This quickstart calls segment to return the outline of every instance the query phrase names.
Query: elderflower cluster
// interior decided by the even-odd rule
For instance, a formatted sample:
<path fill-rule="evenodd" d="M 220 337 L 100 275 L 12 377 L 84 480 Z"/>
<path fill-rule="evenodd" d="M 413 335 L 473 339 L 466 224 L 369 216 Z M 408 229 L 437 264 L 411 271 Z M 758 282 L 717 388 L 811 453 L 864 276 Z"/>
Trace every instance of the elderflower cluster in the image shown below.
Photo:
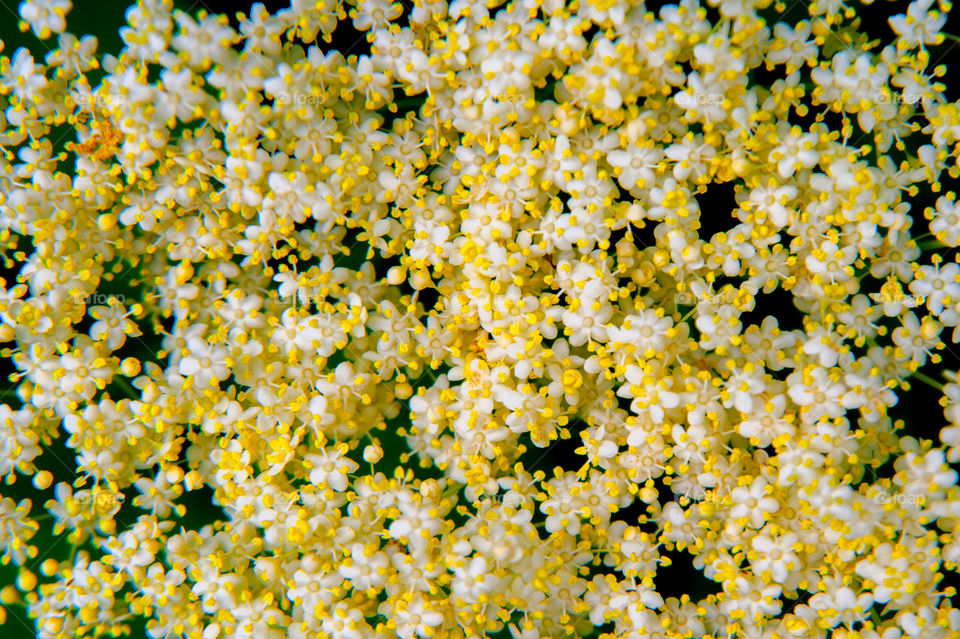
<path fill-rule="evenodd" d="M 854 7 L 839 1 L 788 6 L 768 0 L 685 0 L 654 9 L 634 0 L 414 0 L 411 6 L 379 0 L 298 0 L 275 14 L 258 4 L 238 17 L 174 11 L 172 0 L 139 0 L 128 12 L 119 55 L 100 54 L 96 38 L 68 32 L 70 0 L 26 0 L 19 8 L 23 28 L 51 46 L 41 60 L 22 48 L 0 56 L 0 241 L 8 275 L 0 287 L 0 337 L 11 374 L 0 407 L 0 557 L 17 578 L 0 597 L 45 639 L 146 634 L 153 639 L 551 638 L 951 639 L 958 636 L 960 616 L 943 581 L 960 563 L 960 378 L 941 359 L 960 339 L 960 202 L 942 183 L 960 176 L 960 103 L 947 99 L 939 57 L 949 2 L 916 0 L 886 24 L 890 44 L 868 39 Z M 925 381 L 943 398 L 938 442 L 908 435 L 892 411 L 911 386 Z M 663 570 L 681 555 L 716 588 L 712 595 L 664 594 Z M 369 49 L 358 55 L 329 45 L 345 27 L 365 34 Z M 923 405 L 912 419 L 940 423 L 940 409 Z"/>

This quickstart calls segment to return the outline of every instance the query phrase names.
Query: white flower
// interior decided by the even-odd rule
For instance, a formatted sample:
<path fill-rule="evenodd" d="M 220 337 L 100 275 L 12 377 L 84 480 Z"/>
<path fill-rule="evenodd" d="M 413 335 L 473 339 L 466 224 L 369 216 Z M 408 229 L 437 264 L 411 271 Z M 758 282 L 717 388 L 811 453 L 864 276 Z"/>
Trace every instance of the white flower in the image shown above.
<path fill-rule="evenodd" d="M 214 304 L 215 309 L 223 321 L 223 325 L 229 329 L 235 328 L 242 331 L 263 326 L 265 322 L 263 317 L 259 312 L 263 305 L 263 299 L 257 295 L 248 295 L 240 289 L 233 289 L 227 293 L 223 299 Z"/>
<path fill-rule="evenodd" d="M 360 543 L 354 543 L 349 548 L 349 557 L 344 559 L 338 569 L 341 575 L 346 579 L 350 580 L 355 590 L 366 591 L 372 588 L 378 588 L 386 582 L 388 560 L 384 553 Z"/>
<path fill-rule="evenodd" d="M 240 21 L 240 31 L 246 39 L 245 44 L 246 49 L 258 49 L 268 54 L 275 55 L 280 51 L 281 42 L 280 37 L 282 30 L 282 22 L 278 17 L 271 15 L 264 5 L 258 2 L 252 5 L 248 16 Z"/>
<path fill-rule="evenodd" d="M 598 342 L 605 342 L 608 338 L 607 322 L 613 314 L 613 308 L 608 304 L 601 302 L 592 302 L 588 299 L 579 305 L 576 311 L 563 311 L 562 320 L 568 330 L 569 341 L 572 346 L 581 346 L 589 341 Z"/>
<path fill-rule="evenodd" d="M 835 366 L 839 360 L 842 341 L 840 336 L 826 327 L 821 326 L 809 333 L 802 346 L 803 353 L 814 358 L 820 366 L 827 368 Z"/>
<path fill-rule="evenodd" d="M 353 17 L 353 25 L 359 31 L 367 31 L 373 29 L 387 28 L 391 21 L 395 20 L 402 12 L 404 7 L 399 3 L 394 3 L 389 0 L 361 0 L 357 5 L 356 13 Z"/>
<path fill-rule="evenodd" d="M 569 535 L 577 535 L 581 526 L 580 510 L 584 503 L 573 491 L 578 491 L 573 487 L 580 485 L 575 473 L 568 472 L 548 482 L 548 490 L 551 496 L 540 504 L 540 510 L 547 515 L 545 526 L 548 532 L 556 532 L 564 529 Z"/>
<path fill-rule="evenodd" d="M 443 521 L 438 517 L 438 511 L 429 504 L 424 502 L 407 489 L 396 495 L 399 516 L 394 518 L 387 531 L 391 538 L 397 540 L 406 540 L 407 545 L 413 549 L 425 549 L 434 535 L 441 529 Z"/>
<path fill-rule="evenodd" d="M 843 282 L 854 276 L 854 270 L 852 265 L 857 258 L 858 251 L 856 246 L 850 245 L 841 247 L 835 242 L 831 240 L 824 240 L 805 258 L 805 265 L 810 272 L 821 277 L 826 282 Z"/>
<path fill-rule="evenodd" d="M 804 133 L 800 127 L 789 127 L 785 124 L 778 128 L 778 135 L 782 140 L 779 145 L 772 150 L 770 154 L 771 159 L 777 162 L 777 168 L 779 176 L 786 180 L 802 169 L 808 169 L 814 167 L 820 160 L 820 154 L 816 149 L 818 141 L 818 136 L 816 132 Z M 795 188 L 789 199 L 796 197 L 797 192 Z"/>
<path fill-rule="evenodd" d="M 779 584 L 769 583 L 762 579 L 755 578 L 751 581 L 747 576 L 740 576 L 733 579 L 731 585 L 734 596 L 722 604 L 722 608 L 731 612 L 738 611 L 748 619 L 755 621 L 770 616 L 778 615 L 782 608 L 781 602 L 782 588 Z"/>
<path fill-rule="evenodd" d="M 765 580 L 769 579 L 777 583 L 783 583 L 787 578 L 788 573 L 800 570 L 802 564 L 794 548 L 798 541 L 798 536 L 791 531 L 775 537 L 763 533 L 752 539 L 751 546 L 757 557 L 751 561 L 751 567 L 755 575 Z"/>
<path fill-rule="evenodd" d="M 31 500 L 26 499 L 16 502 L 7 496 L 0 500 L 0 547 L 4 548 L 0 557 L 6 564 L 12 560 L 16 565 L 23 565 L 27 560 L 37 556 L 37 547 L 28 545 L 24 542 L 32 538 L 36 533 L 39 527 L 37 523 L 28 517 L 31 507 Z M 58 486 L 58 497 L 61 497 L 61 488 Z M 59 514 L 54 512 L 55 517 Z"/>
<path fill-rule="evenodd" d="M 570 195 L 568 205 L 573 213 L 579 215 L 592 213 L 597 210 L 602 210 L 607 208 L 612 200 L 616 195 L 616 187 L 607 177 L 598 174 L 597 166 L 592 163 L 588 163 L 567 182 L 564 188 Z"/>
<path fill-rule="evenodd" d="M 654 184 L 655 178 L 655 173 L 665 155 L 663 150 L 648 140 L 646 143 L 637 142 L 628 144 L 624 150 L 616 149 L 609 152 L 606 157 L 607 161 L 615 168 L 615 174 L 621 186 L 626 189 L 630 190 Z"/>
<path fill-rule="evenodd" d="M 321 629 L 333 639 L 362 639 L 371 635 L 372 630 L 364 618 L 362 610 L 350 606 L 344 602 L 338 602 L 330 613 L 322 617 Z"/>
<path fill-rule="evenodd" d="M 776 439 L 786 435 L 791 435 L 796 431 L 791 421 L 785 417 L 787 398 L 784 394 L 777 394 L 772 397 L 761 406 L 755 402 L 754 406 L 755 412 L 747 417 L 737 427 L 738 432 L 752 441 L 756 440 L 758 446 L 765 447 L 769 445 Z"/>
<path fill-rule="evenodd" d="M 815 367 L 810 373 L 795 372 L 787 378 L 788 394 L 793 401 L 804 409 L 804 419 L 809 423 L 816 423 L 822 416 L 839 417 L 845 412 L 842 402 L 842 398 L 847 389 L 842 382 L 833 380 L 828 369 L 821 367 Z"/>
<path fill-rule="evenodd" d="M 403 639 L 410 639 L 414 636 L 429 637 L 433 635 L 433 629 L 444 621 L 443 615 L 433 610 L 420 594 L 416 593 L 410 597 L 400 601 L 395 609 L 387 602 L 381 603 L 377 611 L 388 616 L 396 622 L 396 634 Z"/>
<path fill-rule="evenodd" d="M 948 263 L 941 268 L 939 260 L 934 266 L 923 266 L 917 270 L 914 281 L 910 283 L 909 287 L 912 292 L 925 300 L 928 309 L 935 315 L 939 316 L 943 311 L 945 306 L 955 304 L 960 298 L 960 265 L 953 263 Z"/>
<path fill-rule="evenodd" d="M 487 88 L 491 96 L 510 96 L 522 93 L 530 87 L 530 74 L 534 60 L 533 55 L 527 52 L 514 50 L 508 44 L 493 51 L 480 62 L 480 69 L 484 78 L 488 83 Z"/>
<path fill-rule="evenodd" d="M 948 196 L 942 196 L 936 200 L 935 209 L 927 209 L 926 214 L 931 221 L 930 230 L 936 236 L 938 240 L 950 246 L 960 246 L 960 208 L 955 199 Z"/>
<path fill-rule="evenodd" d="M 724 407 L 729 408 L 733 407 L 741 413 L 748 414 L 753 411 L 757 396 L 765 392 L 766 384 L 760 372 L 750 366 L 743 370 L 733 372 L 725 384 L 725 390 L 726 398 L 724 402 Z"/>
<path fill-rule="evenodd" d="M 673 176 L 679 180 L 688 180 L 692 176 L 694 183 L 707 176 L 716 156 L 716 149 L 703 141 L 703 136 L 699 134 L 695 136 L 689 135 L 682 142 L 673 144 L 666 148 L 664 155 L 675 163 L 673 167 Z"/>
<path fill-rule="evenodd" d="M 562 60 L 573 61 L 576 54 L 583 52 L 587 46 L 587 42 L 582 36 L 581 20 L 574 17 L 565 18 L 557 16 L 552 16 L 547 23 L 547 29 L 539 36 L 539 43 L 542 47 L 552 49 Z"/>
<path fill-rule="evenodd" d="M 320 454 L 309 454 L 304 457 L 304 463 L 310 470 L 309 474 L 311 483 L 323 489 L 328 487 L 333 490 L 339 492 L 346 490 L 348 483 L 348 474 L 354 472 L 359 468 L 359 464 L 345 455 L 348 448 L 344 442 L 333 447 L 324 448 Z"/>
<path fill-rule="evenodd" d="M 762 477 L 757 477 L 749 486 L 733 488 L 730 498 L 733 505 L 730 511 L 730 517 L 737 519 L 747 518 L 749 526 L 757 529 L 762 528 L 765 522 L 769 519 L 769 515 L 777 512 L 780 508 L 780 504 L 775 498 L 768 496 L 773 490 L 768 490 L 769 486 L 768 482 Z"/>
<path fill-rule="evenodd" d="M 166 472 L 159 472 L 152 478 L 141 477 L 134 484 L 140 494 L 134 498 L 134 505 L 149 511 L 160 518 L 166 518 L 175 507 L 181 517 L 185 509 L 182 505 L 177 507 L 174 502 L 184 491 L 180 483 L 183 478 L 183 471 L 177 467 Z"/>
<path fill-rule="evenodd" d="M 655 310 L 649 309 L 625 316 L 619 326 L 614 326 L 610 330 L 614 348 L 624 348 L 628 354 L 636 353 L 645 357 L 649 357 L 664 348 L 670 335 L 674 320 Z"/>
<path fill-rule="evenodd" d="M 72 8 L 72 0 L 27 0 L 20 3 L 19 10 L 20 15 L 29 25 L 34 34 L 42 40 L 48 39 L 54 34 L 62 33 L 66 27 L 66 16 Z"/>
<path fill-rule="evenodd" d="M 89 314 L 96 320 L 90 328 L 90 335 L 94 340 L 106 342 L 107 347 L 111 350 L 117 350 L 122 346 L 128 336 L 139 337 L 142 333 L 138 326 L 127 317 L 134 314 L 133 310 L 127 310 L 116 298 L 110 297 L 108 306 L 97 306 L 89 308 Z"/>
<path fill-rule="evenodd" d="M 180 374 L 192 378 L 195 384 L 202 388 L 210 386 L 229 377 L 230 370 L 226 363 L 229 352 L 224 346 L 210 344 L 205 340 L 199 337 L 191 337 L 187 339 L 185 352 L 179 362 L 178 367 Z"/>
<path fill-rule="evenodd" d="M 791 27 L 788 23 L 778 22 L 774 25 L 774 43 L 767 56 L 767 62 L 775 64 L 786 64 L 789 72 L 802 67 L 809 61 L 817 59 L 818 49 L 815 40 L 810 38 L 813 25 L 808 21 L 802 21 Z"/>
<path fill-rule="evenodd" d="M 188 14 L 184 12 L 179 12 L 174 15 L 180 32 L 172 38 L 171 43 L 174 48 L 185 54 L 192 66 L 203 69 L 208 68 L 213 62 L 226 63 L 229 59 L 232 44 L 236 37 L 236 33 L 229 26 L 226 19 L 215 14 L 209 15 L 197 22 Z"/>
<path fill-rule="evenodd" d="M 912 311 L 901 317 L 902 325 L 894 330 L 892 335 L 893 341 L 898 347 L 898 356 L 912 361 L 922 366 L 927 360 L 927 356 L 932 356 L 936 361 L 940 357 L 932 352 L 937 348 L 942 348 L 942 343 L 938 340 L 943 327 L 941 323 L 928 316 L 921 321 Z"/>
<path fill-rule="evenodd" d="M 894 32 L 898 35 L 897 44 L 898 48 L 910 49 L 939 43 L 939 33 L 947 21 L 947 14 L 937 10 L 930 10 L 935 0 L 914 0 L 909 6 L 906 14 L 897 14 L 889 19 L 889 23 Z"/>
<path fill-rule="evenodd" d="M 699 545 L 703 543 L 701 536 L 702 532 L 694 516 L 693 509 L 684 510 L 677 502 L 670 501 L 664 507 L 661 514 L 667 538 L 676 543 L 679 550 L 683 550 L 687 545 Z"/>
<path fill-rule="evenodd" d="M 452 594 L 464 601 L 470 603 L 479 601 L 489 593 L 493 592 L 500 587 L 500 580 L 494 573 L 486 558 L 482 556 L 476 556 L 471 558 L 460 560 L 455 567 L 452 582 Z"/>
<path fill-rule="evenodd" d="M 290 585 L 286 592 L 286 597 L 304 610 L 311 611 L 319 605 L 329 605 L 334 599 L 334 591 L 344 580 L 343 576 L 337 571 L 325 571 L 321 569 L 321 563 L 317 557 L 311 554 L 307 554 L 300 559 L 299 566 L 290 580 Z"/>
<path fill-rule="evenodd" d="M 675 103 L 681 108 L 687 110 L 690 114 L 691 119 L 702 120 L 708 122 L 718 122 L 724 120 L 727 116 L 727 111 L 724 107 L 725 97 L 725 86 L 719 83 L 708 84 L 707 80 L 697 71 L 693 71 L 687 77 L 688 88 L 683 92 L 679 92 L 673 96 Z"/>

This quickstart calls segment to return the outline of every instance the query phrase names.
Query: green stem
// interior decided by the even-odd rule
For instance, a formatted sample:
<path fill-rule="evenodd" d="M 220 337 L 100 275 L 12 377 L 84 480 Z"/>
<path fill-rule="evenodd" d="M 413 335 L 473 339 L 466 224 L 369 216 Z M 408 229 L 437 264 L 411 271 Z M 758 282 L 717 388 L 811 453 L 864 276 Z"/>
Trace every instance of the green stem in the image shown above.
<path fill-rule="evenodd" d="M 119 375 L 115 375 L 113 381 L 117 383 L 125 392 L 130 399 L 140 399 L 141 395 L 125 378 Z"/>
<path fill-rule="evenodd" d="M 937 250 L 947 248 L 947 246 L 938 240 L 934 239 L 916 243 L 922 251 L 931 250 Z"/>
<path fill-rule="evenodd" d="M 875 629 L 879 628 L 882 622 L 878 611 L 875 606 L 871 611 L 871 620 L 873 621 Z"/>
<path fill-rule="evenodd" d="M 696 302 L 693 307 L 687 314 L 683 316 L 679 322 L 679 323 L 683 323 L 687 321 L 694 313 L 696 310 Z"/>
<path fill-rule="evenodd" d="M 942 391 L 944 390 L 944 384 L 918 371 L 911 376 L 927 384 L 932 387 Z"/>
<path fill-rule="evenodd" d="M 441 495 L 441 500 L 451 497 L 457 494 L 464 486 L 456 482 L 451 482 L 449 486 L 448 485 Z"/>

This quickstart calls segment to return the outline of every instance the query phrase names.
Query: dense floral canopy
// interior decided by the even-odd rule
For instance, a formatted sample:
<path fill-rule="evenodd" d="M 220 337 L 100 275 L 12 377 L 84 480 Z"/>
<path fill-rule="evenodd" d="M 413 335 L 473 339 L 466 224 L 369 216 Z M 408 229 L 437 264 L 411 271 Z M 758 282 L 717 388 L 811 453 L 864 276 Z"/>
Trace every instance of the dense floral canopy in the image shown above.
<path fill-rule="evenodd" d="M 41 60 L 24 47 L 0 57 L 0 233 L 9 278 L 0 285 L 0 334 L 12 372 L 0 409 L 0 475 L 8 480 L 0 506 L 0 553 L 18 578 L 0 594 L 47 638 L 146 632 L 153 638 L 516 637 L 950 639 L 960 628 L 944 577 L 958 569 L 960 382 L 942 357 L 960 340 L 960 205 L 944 183 L 960 175 L 960 104 L 947 99 L 939 56 L 949 4 L 918 0 L 884 26 L 892 37 L 875 41 L 859 28 L 863 8 L 832 0 L 790 7 L 767 0 L 687 0 L 655 9 L 617 0 L 416 1 L 410 6 L 379 0 L 300 0 L 274 14 L 259 5 L 238 16 L 174 11 L 171 0 L 142 0 L 128 11 L 120 55 L 100 54 L 96 38 L 68 33 L 70 0 L 30 0 L 19 5 L 22 26 L 52 48 Z M 942 400 L 914 418 L 938 423 L 939 442 L 910 435 L 891 412 L 912 385 L 927 383 Z M 713 594 L 670 596 L 655 577 L 681 555 L 715 588 Z M 344 22 L 368 36 L 368 52 L 358 55 L 325 44 Z M 42 535 L 63 535 L 63 553 L 39 546 Z"/>

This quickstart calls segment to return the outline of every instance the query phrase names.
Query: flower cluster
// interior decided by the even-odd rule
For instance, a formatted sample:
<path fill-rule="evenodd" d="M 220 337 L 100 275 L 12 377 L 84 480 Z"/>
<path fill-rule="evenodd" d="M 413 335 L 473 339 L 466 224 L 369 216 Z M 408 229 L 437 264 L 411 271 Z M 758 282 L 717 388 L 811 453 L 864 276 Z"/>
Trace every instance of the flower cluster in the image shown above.
<path fill-rule="evenodd" d="M 940 181 L 960 175 L 960 103 L 949 101 L 933 51 L 944 42 L 947 1 L 916 0 L 889 21 L 890 45 L 866 38 L 854 9 L 840 1 L 787 6 L 767 1 L 682 0 L 653 11 L 632 0 L 437 1 L 299 0 L 274 15 L 258 4 L 239 18 L 174 11 L 172 0 L 141 0 L 128 11 L 119 55 L 98 55 L 96 38 L 66 32 L 70 0 L 28 0 L 19 6 L 24 29 L 56 45 L 41 61 L 23 47 L 0 58 L 0 238 L 10 277 L 0 285 L 0 331 L 14 384 L 0 407 L 0 470 L 10 491 L 32 481 L 35 497 L 0 499 L 1 559 L 19 570 L 2 603 L 22 606 L 43 639 L 145 632 L 157 638 L 541 637 L 950 639 L 960 627 L 944 578 L 960 560 L 960 377 L 925 374 L 960 337 L 960 204 Z M 938 442 L 907 435 L 890 411 L 917 380 L 939 389 L 947 423 Z M 717 588 L 707 596 L 662 596 L 656 575 L 681 553 Z M 344 24 L 366 35 L 370 50 L 350 56 L 326 45 Z M 70 557 L 39 552 L 40 530 L 66 536 Z M 67 478 L 50 450 L 59 445 L 73 457 Z"/>

